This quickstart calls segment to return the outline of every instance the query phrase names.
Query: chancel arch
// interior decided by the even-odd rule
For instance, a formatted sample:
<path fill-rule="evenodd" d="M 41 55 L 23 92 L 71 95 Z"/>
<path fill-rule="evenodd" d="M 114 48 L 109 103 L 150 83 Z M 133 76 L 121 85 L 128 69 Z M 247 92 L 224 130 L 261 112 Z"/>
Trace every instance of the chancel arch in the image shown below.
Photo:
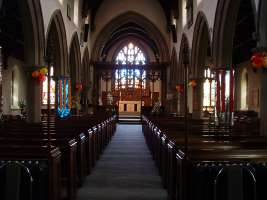
<path fill-rule="evenodd" d="M 160 80 L 165 72 L 165 67 L 169 61 L 169 54 L 166 42 L 158 29 L 147 19 L 143 16 L 134 12 L 127 12 L 112 20 L 99 34 L 94 45 L 94 51 L 92 55 L 92 58 L 95 64 L 95 70 L 97 70 L 98 77 L 97 81 L 100 86 L 98 90 L 100 104 L 114 104 L 120 107 L 124 106 L 122 102 L 130 103 L 130 101 L 135 102 L 135 105 L 129 105 L 129 107 L 137 107 L 139 113 L 142 106 L 153 106 L 158 101 L 164 102 L 165 98 L 163 93 L 166 93 L 166 86 Z M 121 111 L 124 107 L 120 109 Z"/>
<path fill-rule="evenodd" d="M 141 15 L 132 11 L 120 15 L 112 20 L 102 29 L 97 38 L 93 46 L 95 50 L 92 55 L 92 59 L 95 61 L 99 61 L 105 53 L 109 46 L 109 42 L 113 46 L 114 41 L 119 41 L 127 35 L 137 37 L 141 40 L 148 44 L 152 48 L 154 53 L 157 54 L 159 61 L 164 62 L 169 62 L 169 52 L 167 44 L 164 38 L 161 33 L 154 24 L 151 23 L 148 19 Z M 128 33 L 131 32 L 131 34 Z"/>

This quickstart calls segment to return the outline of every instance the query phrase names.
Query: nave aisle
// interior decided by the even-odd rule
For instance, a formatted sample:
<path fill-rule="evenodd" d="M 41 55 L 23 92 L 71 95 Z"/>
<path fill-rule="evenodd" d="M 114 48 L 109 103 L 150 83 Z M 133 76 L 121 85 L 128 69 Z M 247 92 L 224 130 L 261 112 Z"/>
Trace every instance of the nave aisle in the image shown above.
<path fill-rule="evenodd" d="M 111 142 L 101 157 L 91 175 L 86 180 L 82 188 L 78 191 L 77 200 L 167 200 L 167 192 L 163 189 L 158 171 L 154 163 L 151 155 L 148 149 L 143 136 L 140 125 L 118 125 L 117 130 Z"/>

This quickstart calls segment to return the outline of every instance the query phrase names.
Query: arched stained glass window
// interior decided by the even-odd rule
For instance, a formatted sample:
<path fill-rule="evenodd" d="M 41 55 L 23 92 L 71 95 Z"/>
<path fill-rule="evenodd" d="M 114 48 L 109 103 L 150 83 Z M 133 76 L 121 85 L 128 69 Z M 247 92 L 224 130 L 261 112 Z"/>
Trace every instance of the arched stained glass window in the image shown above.
<path fill-rule="evenodd" d="M 129 43 L 129 44 L 121 49 L 118 54 L 115 61 L 116 61 L 116 64 L 123 64 L 142 65 L 146 64 L 146 58 L 144 54 L 140 48 L 136 46 L 132 43 Z"/>
<path fill-rule="evenodd" d="M 148 62 L 147 61 L 146 57 L 142 51 L 139 47 L 130 42 L 130 43 L 122 48 L 116 56 L 115 63 L 125 65 L 125 68 L 115 70 L 115 87 L 116 89 L 133 88 L 145 88 L 146 84 L 146 80 L 145 79 L 146 75 L 146 71 L 142 70 L 142 72 L 140 69 L 127 66 L 128 65 L 144 65 Z"/>
<path fill-rule="evenodd" d="M 54 68 L 52 65 L 50 68 L 50 78 L 51 76 L 50 85 L 50 104 L 53 105 L 55 104 L 55 95 L 56 85 L 54 79 L 53 81 L 54 73 Z M 48 76 L 46 76 L 46 80 L 43 82 L 42 87 L 42 103 L 43 105 L 47 105 L 48 101 Z"/>

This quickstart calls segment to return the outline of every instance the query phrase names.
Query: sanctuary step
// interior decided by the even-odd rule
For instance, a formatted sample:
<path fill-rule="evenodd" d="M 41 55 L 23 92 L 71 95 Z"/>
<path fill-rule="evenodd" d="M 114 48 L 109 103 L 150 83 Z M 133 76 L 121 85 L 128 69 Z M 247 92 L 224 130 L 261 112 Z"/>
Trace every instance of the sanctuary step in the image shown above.
<path fill-rule="evenodd" d="M 141 124 L 141 117 L 139 113 L 120 113 L 119 116 L 119 121 L 118 119 L 119 124 Z"/>

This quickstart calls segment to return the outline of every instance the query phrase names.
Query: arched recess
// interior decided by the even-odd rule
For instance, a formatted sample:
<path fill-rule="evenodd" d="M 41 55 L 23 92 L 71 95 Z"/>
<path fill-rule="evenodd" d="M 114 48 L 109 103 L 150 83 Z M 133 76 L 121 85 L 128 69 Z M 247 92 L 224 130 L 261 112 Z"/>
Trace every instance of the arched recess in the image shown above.
<path fill-rule="evenodd" d="M 66 75 L 67 75 L 68 63 L 68 50 L 67 45 L 66 32 L 64 23 L 62 15 L 60 10 L 56 10 L 53 14 L 49 23 L 48 30 L 46 36 L 46 56 L 47 62 L 53 65 L 54 67 L 55 72 L 55 76 Z"/>
<path fill-rule="evenodd" d="M 75 83 L 81 82 L 81 55 L 80 51 L 79 40 L 77 32 L 75 32 L 72 37 L 69 53 L 69 61 L 70 75 L 72 86 L 73 92 L 75 88 Z"/>
<path fill-rule="evenodd" d="M 211 48 L 211 41 L 209 32 L 209 28 L 206 16 L 203 12 L 199 12 L 197 16 L 197 17 L 194 29 L 193 42 L 191 59 L 192 63 L 191 66 L 192 70 L 191 77 L 197 80 L 197 84 L 195 88 L 194 86 L 192 97 L 193 105 L 192 113 L 194 118 L 200 118 L 201 116 L 203 105 L 203 95 L 208 91 L 204 91 L 203 86 L 205 80 L 204 77 L 204 71 L 206 66 L 212 67 L 211 64 L 212 57 Z"/>
<path fill-rule="evenodd" d="M 99 61 L 103 56 L 109 47 L 113 46 L 113 42 L 121 40 L 126 37 L 133 36 L 137 37 L 147 43 L 154 51 L 155 55 L 159 56 L 159 61 L 165 62 L 169 62 L 169 49 L 167 44 L 164 38 L 156 26 L 143 16 L 135 12 L 131 11 L 123 14 L 115 18 L 103 29 L 101 31 L 97 38 L 93 46 L 94 51 L 91 58 L 95 61 Z"/>

